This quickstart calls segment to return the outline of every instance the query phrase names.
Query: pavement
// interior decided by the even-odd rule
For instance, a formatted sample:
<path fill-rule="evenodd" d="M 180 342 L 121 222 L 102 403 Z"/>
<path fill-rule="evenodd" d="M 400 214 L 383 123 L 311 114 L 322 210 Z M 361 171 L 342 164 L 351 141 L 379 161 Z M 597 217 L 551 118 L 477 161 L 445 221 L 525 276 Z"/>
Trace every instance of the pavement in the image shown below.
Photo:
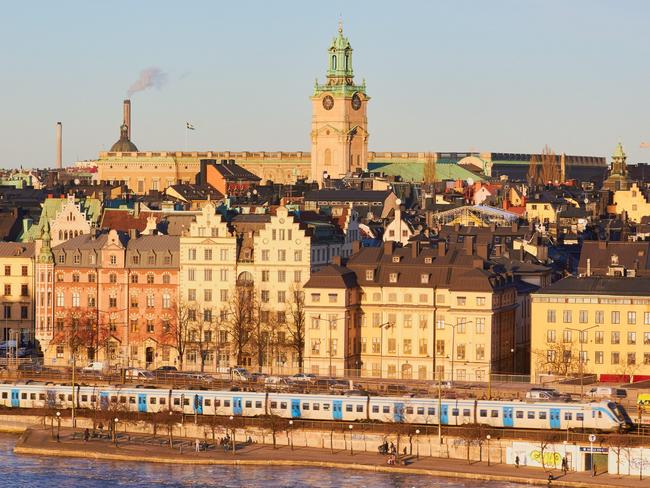
<path fill-rule="evenodd" d="M 221 464 L 287 466 L 296 465 L 377 471 L 460 478 L 515 482 L 548 486 L 581 487 L 650 487 L 648 480 L 602 473 L 594 477 L 585 472 L 571 472 L 565 476 L 560 470 L 546 471 L 540 468 L 522 467 L 517 469 L 511 465 L 480 462 L 469 464 L 463 460 L 426 457 L 417 457 L 417 452 L 402 458 L 407 463 L 392 467 L 387 464 L 388 457 L 373 453 L 310 448 L 296 446 L 278 445 L 275 450 L 272 445 L 247 444 L 242 436 L 238 441 L 235 453 L 212 443 L 210 438 L 207 446 L 201 445 L 201 450 L 196 452 L 196 439 L 173 439 L 173 449 L 168 436 L 135 435 L 119 434 L 117 445 L 105 431 L 102 437 L 93 437 L 84 442 L 83 432 L 61 429 L 58 442 L 56 438 L 56 429 L 31 428 L 24 432 L 16 445 L 15 452 L 19 454 L 28 454 L 148 462 L 190 464 Z M 548 478 L 550 473 L 554 478 L 549 485 Z M 287 436 L 278 435 L 279 442 Z M 198 439 L 203 445 L 204 439 Z"/>

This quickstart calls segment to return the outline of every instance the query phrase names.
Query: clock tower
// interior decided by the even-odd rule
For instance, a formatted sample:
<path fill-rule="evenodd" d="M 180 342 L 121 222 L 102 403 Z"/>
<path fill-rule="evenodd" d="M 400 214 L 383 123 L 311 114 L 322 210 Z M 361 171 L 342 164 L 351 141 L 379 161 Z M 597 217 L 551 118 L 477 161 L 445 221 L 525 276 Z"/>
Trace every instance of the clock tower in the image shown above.
<path fill-rule="evenodd" d="M 328 65 L 326 84 L 320 84 L 316 81 L 312 97 L 311 164 L 311 178 L 322 185 L 324 175 L 333 178 L 340 178 L 351 172 L 367 168 L 367 103 L 370 98 L 366 94 L 365 80 L 361 85 L 354 85 L 352 63 L 352 49 L 347 38 L 343 36 L 342 25 L 339 21 L 338 34 L 333 40 L 328 50 Z"/>

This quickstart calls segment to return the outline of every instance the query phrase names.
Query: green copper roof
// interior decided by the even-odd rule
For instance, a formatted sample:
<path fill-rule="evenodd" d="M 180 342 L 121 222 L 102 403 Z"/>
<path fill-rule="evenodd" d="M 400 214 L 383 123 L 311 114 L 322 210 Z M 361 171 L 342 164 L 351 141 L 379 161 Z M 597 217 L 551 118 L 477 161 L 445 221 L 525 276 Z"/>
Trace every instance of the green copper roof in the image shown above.
<path fill-rule="evenodd" d="M 46 224 L 48 225 L 47 230 L 49 233 L 49 222 L 54 219 L 63 206 L 67 199 L 63 198 L 49 198 L 44 201 L 42 205 L 42 209 L 39 222 L 28 229 L 19 237 L 19 241 L 24 242 L 31 242 L 41 238 Z M 81 201 L 77 199 L 77 203 L 81 202 L 81 212 L 85 214 L 91 222 L 96 224 L 100 218 L 102 205 L 100 200 L 95 198 L 87 198 Z"/>
<path fill-rule="evenodd" d="M 367 165 L 370 171 L 378 171 L 382 172 L 388 176 L 399 176 L 405 181 L 423 181 L 424 177 L 424 161 L 416 159 L 406 160 L 400 158 L 400 162 L 395 162 L 388 159 L 384 160 L 375 160 Z M 436 163 L 436 181 L 449 180 L 466 180 L 471 177 L 474 181 L 484 181 L 483 178 L 469 171 L 455 163 L 437 162 Z"/>
<path fill-rule="evenodd" d="M 619 158 L 623 159 L 626 158 L 626 154 L 624 152 L 621 142 L 619 142 L 616 147 L 614 152 L 612 156 L 614 158 Z"/>

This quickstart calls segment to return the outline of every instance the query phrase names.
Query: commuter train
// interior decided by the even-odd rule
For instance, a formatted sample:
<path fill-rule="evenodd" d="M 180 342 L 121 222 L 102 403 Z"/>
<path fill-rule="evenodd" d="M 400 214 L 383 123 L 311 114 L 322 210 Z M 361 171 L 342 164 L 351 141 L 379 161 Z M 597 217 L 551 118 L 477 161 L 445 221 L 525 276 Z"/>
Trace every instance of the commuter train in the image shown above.
<path fill-rule="evenodd" d="M 502 428 L 604 431 L 602 432 L 624 431 L 633 427 L 632 421 L 622 405 L 609 401 L 582 403 L 563 403 L 458 399 L 450 399 L 345 395 L 218 391 L 210 390 L 180 390 L 110 386 L 75 386 L 76 406 L 80 408 L 153 413 L 170 410 L 187 414 L 254 417 L 271 414 L 287 418 L 312 420 L 365 421 L 390 422 L 430 425 L 457 425 L 476 423 Z M 0 406 L 12 408 L 72 408 L 72 386 L 31 383 L 29 384 L 0 384 Z"/>

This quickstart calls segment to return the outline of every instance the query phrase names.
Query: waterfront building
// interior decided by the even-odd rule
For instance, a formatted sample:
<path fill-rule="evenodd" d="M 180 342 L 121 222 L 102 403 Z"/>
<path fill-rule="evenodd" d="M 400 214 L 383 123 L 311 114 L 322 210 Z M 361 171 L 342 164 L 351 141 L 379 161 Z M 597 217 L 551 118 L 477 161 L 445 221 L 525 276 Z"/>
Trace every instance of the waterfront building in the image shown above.
<path fill-rule="evenodd" d="M 34 308 L 34 257 L 35 247 L 34 243 L 0 242 L 0 271 L 2 275 L 1 301 L 2 313 L 2 320 L 0 324 L 2 331 L 0 335 L 3 341 L 20 339 L 25 342 L 33 340 Z"/>
<path fill-rule="evenodd" d="M 629 278 L 622 275 L 568 277 L 554 283 L 532 295 L 531 381 L 540 382 L 544 376 L 576 376 L 582 373 L 596 375 L 600 381 L 611 382 L 640 381 L 650 379 L 650 298 L 650 277 Z"/>
<path fill-rule="evenodd" d="M 632 183 L 629 189 L 623 189 L 615 191 L 613 199 L 617 215 L 625 215 L 629 221 L 641 224 L 643 217 L 650 215 L 650 203 L 646 191 L 642 190 L 636 183 Z"/>
<path fill-rule="evenodd" d="M 328 373 L 341 375 L 345 372 L 366 376 L 411 379 L 433 379 L 435 370 L 437 378 L 486 382 L 489 373 L 511 373 L 514 369 L 516 287 L 510 277 L 490 270 L 487 262 L 471 252 L 471 238 L 468 247 L 452 245 L 447 249 L 443 242 L 438 248 L 420 248 L 417 242 L 405 247 L 397 247 L 394 242 L 386 242 L 379 248 L 358 248 L 345 262 L 335 258 L 334 263 L 313 274 L 305 286 L 305 303 L 307 326 L 305 344 L 306 370 L 318 374 Z"/>

